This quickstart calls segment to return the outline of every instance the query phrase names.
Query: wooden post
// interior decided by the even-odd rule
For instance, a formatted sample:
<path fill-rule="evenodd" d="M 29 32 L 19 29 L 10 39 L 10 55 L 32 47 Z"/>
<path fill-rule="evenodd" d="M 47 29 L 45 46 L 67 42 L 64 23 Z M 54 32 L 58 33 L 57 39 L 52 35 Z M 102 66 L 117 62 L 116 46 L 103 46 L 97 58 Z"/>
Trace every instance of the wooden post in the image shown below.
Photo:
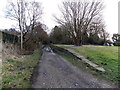
<path fill-rule="evenodd" d="M 21 30 L 21 49 L 23 49 L 23 34 Z"/>

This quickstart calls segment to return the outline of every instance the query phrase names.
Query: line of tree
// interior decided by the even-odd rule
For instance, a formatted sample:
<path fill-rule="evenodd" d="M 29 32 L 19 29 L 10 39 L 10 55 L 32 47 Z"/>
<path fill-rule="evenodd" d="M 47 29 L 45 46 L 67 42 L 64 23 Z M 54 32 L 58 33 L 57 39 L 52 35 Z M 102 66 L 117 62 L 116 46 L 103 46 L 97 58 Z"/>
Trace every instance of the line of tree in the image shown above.
<path fill-rule="evenodd" d="M 109 35 L 105 30 L 105 25 L 102 17 L 102 13 L 104 6 L 102 2 L 96 1 L 86 1 L 88 2 L 84 1 L 64 1 L 62 4 L 61 9 L 60 7 L 61 15 L 63 15 L 59 18 L 55 16 L 54 15 L 56 22 L 60 24 L 60 28 L 61 26 L 63 31 L 64 29 L 68 34 L 69 32 L 69 36 L 72 40 L 74 44 L 75 45 L 80 46 L 80 45 L 89 43 L 92 44 L 100 44 L 106 42 L 108 37 L 109 37 Z"/>
<path fill-rule="evenodd" d="M 62 27 L 56 26 L 52 29 L 52 33 L 51 31 L 49 38 L 50 36 L 50 43 L 59 44 L 73 44 L 72 39 L 69 34 L 66 30 L 62 29 Z"/>
<path fill-rule="evenodd" d="M 67 29 L 61 26 L 55 26 L 52 30 L 49 37 L 50 37 L 50 43 L 59 44 L 74 44 L 74 40 L 73 39 L 67 30 L 64 29 Z M 104 33 L 100 32 L 102 33 L 97 33 L 93 32 L 89 34 L 87 33 L 85 33 L 83 37 L 84 37 L 82 43 L 82 44 L 86 45 L 84 44 L 90 44 L 103 45 L 105 43 L 111 43 L 109 39 L 106 38 L 110 35 L 108 34 L 107 32 L 105 36 L 103 35 L 106 33 L 103 32 Z"/>

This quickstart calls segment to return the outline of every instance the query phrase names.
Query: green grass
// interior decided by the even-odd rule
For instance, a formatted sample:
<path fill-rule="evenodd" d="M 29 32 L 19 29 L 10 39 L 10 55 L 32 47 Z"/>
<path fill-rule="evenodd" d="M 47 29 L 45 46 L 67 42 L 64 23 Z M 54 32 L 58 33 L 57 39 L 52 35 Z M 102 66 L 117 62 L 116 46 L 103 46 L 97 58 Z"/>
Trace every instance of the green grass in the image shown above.
<path fill-rule="evenodd" d="M 25 56 L 19 60 L 17 60 L 7 59 L 6 62 L 3 63 L 2 80 L 2 87 L 5 88 L 29 88 L 30 86 L 30 80 L 32 72 L 33 72 L 34 66 L 36 66 L 38 62 L 39 61 L 41 56 L 40 51 L 38 48 L 37 51 L 36 49 L 32 55 Z"/>
<path fill-rule="evenodd" d="M 54 46 L 58 46 L 74 50 L 75 52 L 79 53 L 79 54 L 84 56 L 93 62 L 104 68 L 106 71 L 105 73 L 100 74 L 100 76 L 104 77 L 106 79 L 111 81 L 115 83 L 118 83 L 118 77 L 119 79 L 118 74 L 118 47 L 107 46 L 103 46 L 87 45 L 80 46 L 78 47 L 79 46 L 67 45 L 56 45 Z"/>

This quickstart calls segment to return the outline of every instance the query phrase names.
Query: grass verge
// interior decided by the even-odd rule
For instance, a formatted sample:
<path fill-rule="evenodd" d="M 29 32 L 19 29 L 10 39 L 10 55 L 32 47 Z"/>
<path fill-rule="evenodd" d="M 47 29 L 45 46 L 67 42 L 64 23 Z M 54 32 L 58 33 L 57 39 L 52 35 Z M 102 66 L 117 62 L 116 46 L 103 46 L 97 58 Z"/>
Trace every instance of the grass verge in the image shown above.
<path fill-rule="evenodd" d="M 73 50 L 78 53 L 84 56 L 93 62 L 104 68 L 107 71 L 103 73 L 101 72 L 99 72 L 95 70 L 91 67 L 88 68 L 93 70 L 94 71 L 88 70 L 90 71 L 94 74 L 105 79 L 110 81 L 115 84 L 118 84 L 119 77 L 118 76 L 119 71 L 118 70 L 118 47 L 101 46 L 85 45 L 80 47 L 71 45 L 56 45 L 54 46 L 59 46 L 64 48 L 68 48 Z M 61 52 L 57 52 L 61 55 L 68 60 L 73 64 L 76 66 L 77 66 L 84 69 L 85 68 L 83 64 L 81 65 L 78 61 L 80 60 L 73 60 L 72 57 L 68 57 L 70 56 L 65 54 L 67 53 Z M 84 63 L 86 62 L 81 61 Z"/>
<path fill-rule="evenodd" d="M 23 56 L 23 57 L 18 60 L 11 59 L 7 59 L 3 64 L 2 75 L 2 88 L 29 88 L 30 86 L 30 80 L 34 67 L 34 65 L 35 67 L 40 59 L 41 55 L 40 49 L 36 49 L 32 55 Z"/>

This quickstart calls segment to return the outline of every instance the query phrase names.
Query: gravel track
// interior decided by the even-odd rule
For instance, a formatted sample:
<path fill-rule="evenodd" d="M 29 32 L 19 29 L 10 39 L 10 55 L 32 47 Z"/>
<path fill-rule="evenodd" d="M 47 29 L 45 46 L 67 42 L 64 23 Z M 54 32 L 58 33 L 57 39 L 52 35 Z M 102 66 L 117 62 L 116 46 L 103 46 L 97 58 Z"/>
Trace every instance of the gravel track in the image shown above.
<path fill-rule="evenodd" d="M 43 49 L 43 54 L 41 59 L 37 67 L 38 71 L 37 69 L 37 74 L 32 76 L 35 76 L 33 77 L 34 79 L 31 86 L 33 88 L 112 88 L 111 84 L 110 86 L 106 81 L 101 80 L 97 78 L 91 74 L 81 70 L 81 69 L 78 68 L 72 65 L 66 60 L 60 56 L 54 53 L 50 48 L 50 46 L 49 48 L 48 46 Z"/>

